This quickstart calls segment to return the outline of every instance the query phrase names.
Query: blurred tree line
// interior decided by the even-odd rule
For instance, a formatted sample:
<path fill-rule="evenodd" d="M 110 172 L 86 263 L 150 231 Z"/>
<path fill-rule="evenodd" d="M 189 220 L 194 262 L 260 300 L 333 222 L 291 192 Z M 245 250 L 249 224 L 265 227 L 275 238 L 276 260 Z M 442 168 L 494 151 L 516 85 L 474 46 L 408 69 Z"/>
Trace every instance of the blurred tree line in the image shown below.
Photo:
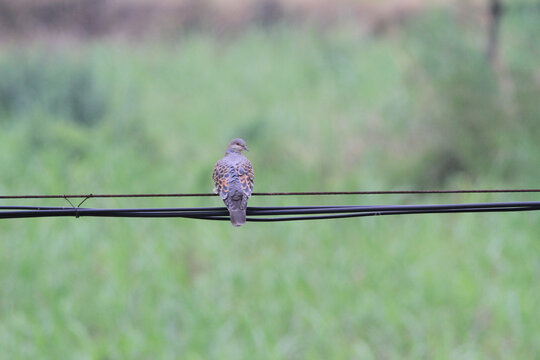
<path fill-rule="evenodd" d="M 183 33 L 200 30 L 221 34 L 234 34 L 252 25 L 266 27 L 280 23 L 309 24 L 324 28 L 345 21 L 355 22 L 361 27 L 377 33 L 397 25 L 432 6 L 435 0 L 416 1 L 400 0 L 381 3 L 370 1 L 354 1 L 340 0 L 329 2 L 322 1 L 282 0 L 234 0 L 225 2 L 214 0 L 182 0 L 170 1 L 166 0 L 146 1 L 112 0 L 0 0 L 0 29 L 3 33 L 2 37 L 31 37 L 37 33 L 56 35 L 60 34 L 85 38 L 98 36 L 117 35 L 133 38 L 152 36 L 165 37 L 174 37 Z"/>

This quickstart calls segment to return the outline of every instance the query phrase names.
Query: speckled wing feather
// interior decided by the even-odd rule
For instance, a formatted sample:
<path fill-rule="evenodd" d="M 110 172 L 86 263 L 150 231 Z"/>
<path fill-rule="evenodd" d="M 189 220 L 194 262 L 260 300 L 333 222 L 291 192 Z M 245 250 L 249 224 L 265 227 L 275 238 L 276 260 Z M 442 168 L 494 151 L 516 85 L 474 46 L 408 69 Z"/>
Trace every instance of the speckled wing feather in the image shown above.
<path fill-rule="evenodd" d="M 231 166 L 225 158 L 218 161 L 214 167 L 213 176 L 215 187 L 214 191 L 219 194 L 222 199 L 226 199 L 229 192 L 229 175 Z"/>
<path fill-rule="evenodd" d="M 251 162 L 246 158 L 244 157 L 242 161 L 238 165 L 236 169 L 242 190 L 244 194 L 250 197 L 252 193 L 254 184 L 254 174 Z M 247 198 L 246 201 L 247 204 Z"/>

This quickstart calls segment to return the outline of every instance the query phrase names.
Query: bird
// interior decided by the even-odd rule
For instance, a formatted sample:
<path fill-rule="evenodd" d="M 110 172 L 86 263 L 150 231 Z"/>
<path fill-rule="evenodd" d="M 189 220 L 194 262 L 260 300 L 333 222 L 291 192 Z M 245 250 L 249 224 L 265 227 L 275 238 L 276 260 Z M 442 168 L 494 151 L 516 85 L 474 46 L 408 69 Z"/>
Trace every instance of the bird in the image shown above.
<path fill-rule="evenodd" d="M 226 149 L 225 156 L 216 163 L 213 172 L 213 180 L 215 185 L 214 192 L 220 196 L 229 211 L 231 224 L 236 227 L 242 226 L 246 221 L 246 211 L 248 199 L 252 194 L 254 183 L 254 173 L 251 162 L 242 154 L 242 151 L 249 151 L 245 141 L 239 137 L 230 141 Z"/>

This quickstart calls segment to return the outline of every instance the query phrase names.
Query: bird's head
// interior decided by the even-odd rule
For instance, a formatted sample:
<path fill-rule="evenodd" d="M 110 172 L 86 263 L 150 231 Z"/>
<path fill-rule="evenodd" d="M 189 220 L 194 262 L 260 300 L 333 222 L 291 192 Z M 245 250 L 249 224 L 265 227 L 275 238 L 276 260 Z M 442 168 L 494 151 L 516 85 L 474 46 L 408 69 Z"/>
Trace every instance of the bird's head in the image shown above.
<path fill-rule="evenodd" d="M 244 140 L 239 138 L 236 138 L 229 142 L 227 149 L 227 153 L 232 152 L 236 153 L 240 153 L 244 150 L 249 152 L 249 150 Z"/>

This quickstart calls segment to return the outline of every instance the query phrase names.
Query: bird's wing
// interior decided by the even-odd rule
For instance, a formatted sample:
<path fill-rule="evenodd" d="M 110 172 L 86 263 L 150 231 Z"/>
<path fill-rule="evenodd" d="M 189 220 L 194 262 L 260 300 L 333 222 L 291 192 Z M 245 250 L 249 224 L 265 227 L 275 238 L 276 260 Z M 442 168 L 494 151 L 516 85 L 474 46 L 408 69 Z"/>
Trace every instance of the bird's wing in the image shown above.
<path fill-rule="evenodd" d="M 236 169 L 240 183 L 242 191 L 249 197 L 251 196 L 253 190 L 254 182 L 254 173 L 251 162 L 245 157 L 238 165 Z"/>
<path fill-rule="evenodd" d="M 216 164 L 214 168 L 213 174 L 213 178 L 216 189 L 218 193 L 221 197 L 223 199 L 227 198 L 229 190 L 229 175 L 231 168 L 230 164 L 222 158 Z"/>

